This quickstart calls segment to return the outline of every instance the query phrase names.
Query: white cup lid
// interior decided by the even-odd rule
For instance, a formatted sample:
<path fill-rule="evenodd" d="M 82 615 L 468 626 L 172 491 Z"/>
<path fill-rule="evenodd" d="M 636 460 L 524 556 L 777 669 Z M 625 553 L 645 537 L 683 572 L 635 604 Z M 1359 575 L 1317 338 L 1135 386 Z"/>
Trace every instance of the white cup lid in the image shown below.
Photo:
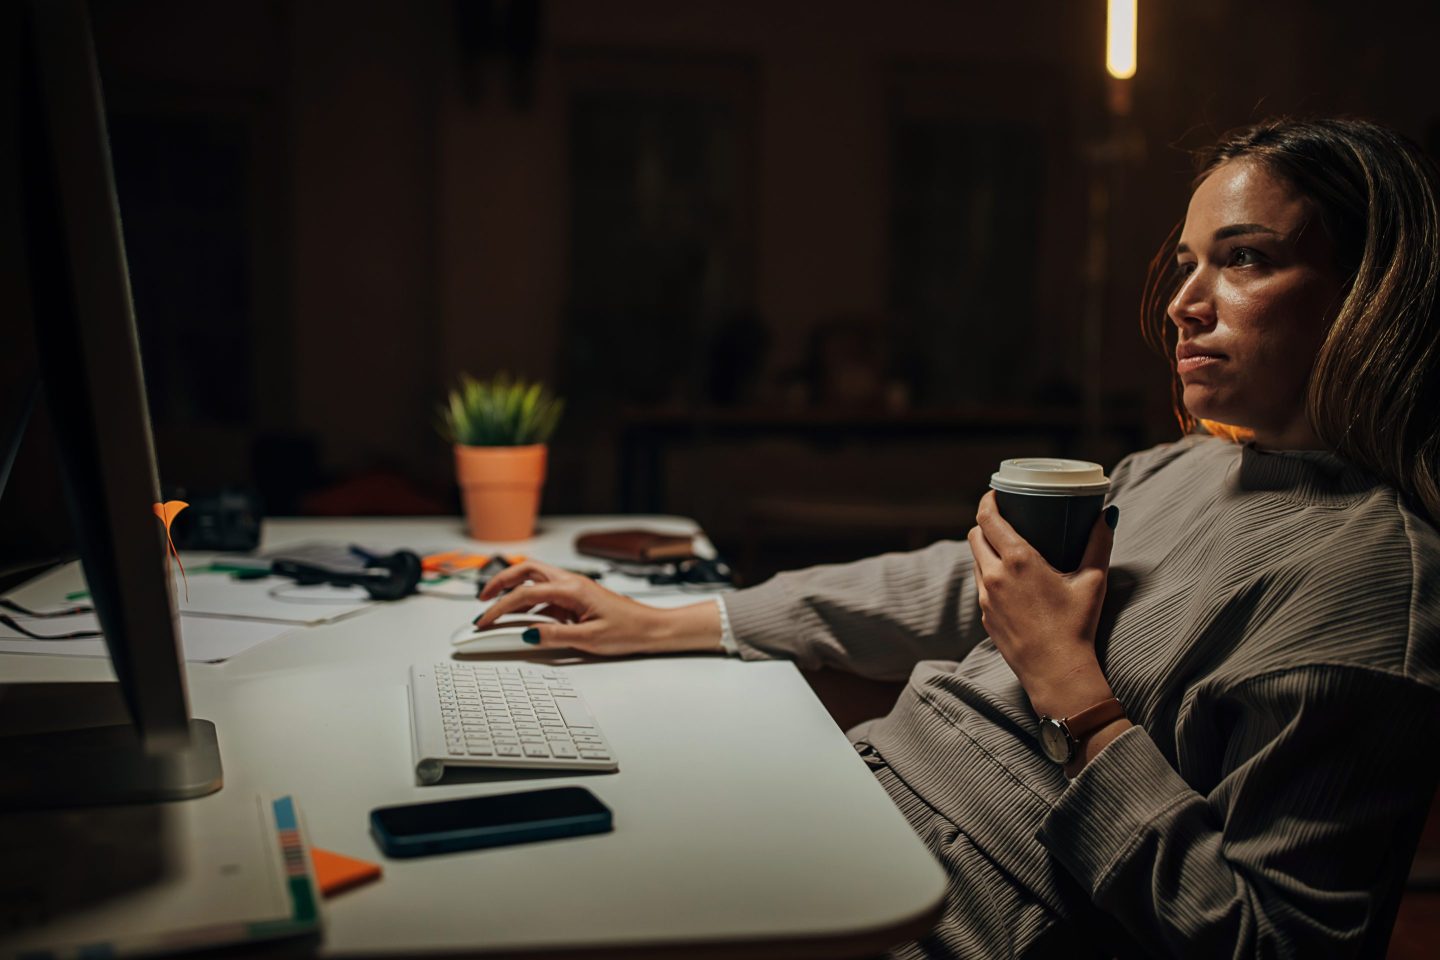
<path fill-rule="evenodd" d="M 1016 458 L 1002 461 L 999 470 L 992 475 L 990 486 L 994 489 L 1011 493 L 1058 496 L 1094 495 L 1108 492 L 1110 484 L 1101 465 L 1085 461 L 1055 458 Z"/>

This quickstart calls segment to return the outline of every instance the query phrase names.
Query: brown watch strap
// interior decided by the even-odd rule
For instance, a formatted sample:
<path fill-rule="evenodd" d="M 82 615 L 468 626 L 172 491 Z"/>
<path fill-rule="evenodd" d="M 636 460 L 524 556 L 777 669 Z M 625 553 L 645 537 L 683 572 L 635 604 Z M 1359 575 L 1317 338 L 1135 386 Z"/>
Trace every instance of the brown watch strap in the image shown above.
<path fill-rule="evenodd" d="M 1065 718 L 1061 721 L 1070 737 L 1077 745 L 1090 735 L 1107 725 L 1126 716 L 1124 708 L 1117 698 L 1112 697 L 1083 710 L 1076 714 Z"/>

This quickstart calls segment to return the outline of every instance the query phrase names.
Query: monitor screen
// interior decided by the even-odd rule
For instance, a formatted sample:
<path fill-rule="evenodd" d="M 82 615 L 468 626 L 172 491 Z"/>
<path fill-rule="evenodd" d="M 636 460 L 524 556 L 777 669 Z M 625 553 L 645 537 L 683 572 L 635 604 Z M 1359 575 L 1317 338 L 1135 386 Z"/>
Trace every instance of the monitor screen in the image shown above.
<path fill-rule="evenodd" d="M 221 786 L 212 725 L 190 718 L 164 530 L 152 507 L 160 499 L 155 458 L 88 11 L 82 0 L 27 3 L 18 124 L 24 249 L 43 395 L 59 453 L 65 493 L 90 594 L 132 724 L 111 731 L 111 738 L 77 736 L 53 740 L 53 749 L 16 754 L 49 763 L 46 773 L 5 770 L 3 803 L 28 790 L 43 791 L 46 779 L 64 781 L 39 802 L 119 802 L 200 795 Z M 194 752 L 198 729 L 209 755 L 199 766 L 173 757 Z M 179 783 L 165 771 L 187 768 Z M 84 768 L 105 767 L 87 782 Z M 125 761 L 126 743 L 133 744 L 133 762 Z"/>

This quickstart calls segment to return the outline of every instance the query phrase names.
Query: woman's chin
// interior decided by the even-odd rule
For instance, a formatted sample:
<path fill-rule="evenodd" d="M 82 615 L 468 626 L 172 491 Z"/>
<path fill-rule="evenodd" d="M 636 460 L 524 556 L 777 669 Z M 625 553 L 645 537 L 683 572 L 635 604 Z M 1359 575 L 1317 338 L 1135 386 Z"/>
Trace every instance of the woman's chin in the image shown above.
<path fill-rule="evenodd" d="M 1220 408 L 1224 405 L 1218 403 L 1214 391 L 1203 384 L 1190 383 L 1185 385 L 1182 396 L 1185 409 L 1194 417 L 1198 419 L 1215 420 L 1225 420 L 1224 411 Z"/>
<path fill-rule="evenodd" d="M 1182 396 L 1185 408 L 1194 418 L 1225 423 L 1241 423 L 1248 419 L 1243 410 L 1238 409 L 1234 402 L 1226 402 L 1227 398 L 1221 392 L 1210 385 L 1201 383 L 1187 383 L 1184 388 Z"/>

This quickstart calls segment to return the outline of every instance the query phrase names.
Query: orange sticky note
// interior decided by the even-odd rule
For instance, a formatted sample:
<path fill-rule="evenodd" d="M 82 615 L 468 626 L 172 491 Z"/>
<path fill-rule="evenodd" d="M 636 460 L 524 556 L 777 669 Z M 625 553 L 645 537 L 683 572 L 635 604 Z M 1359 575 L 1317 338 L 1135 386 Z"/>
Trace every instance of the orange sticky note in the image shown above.
<path fill-rule="evenodd" d="M 380 865 L 317 848 L 311 847 L 311 855 L 318 884 L 323 894 L 328 897 L 379 878 L 383 874 Z"/>
<path fill-rule="evenodd" d="M 171 535 L 171 526 L 175 517 L 182 511 L 188 507 L 188 502 L 173 500 L 162 503 L 158 502 L 153 504 L 154 514 L 164 523 L 169 551 L 180 568 L 185 588 L 186 598 L 188 602 L 188 577 L 180 560 Z"/>
<path fill-rule="evenodd" d="M 476 568 L 484 565 L 489 558 L 483 555 L 469 554 L 456 550 L 428 555 L 422 558 L 422 570 L 446 574 L 451 574 L 468 569 Z"/>
<path fill-rule="evenodd" d="M 462 555 L 460 551 L 452 550 L 428 555 L 422 557 L 422 570 L 429 572 L 436 572 L 444 570 L 446 566 Z"/>
<path fill-rule="evenodd" d="M 174 519 L 181 511 L 188 507 L 188 503 L 184 501 L 173 500 L 162 503 L 157 502 L 153 506 L 154 513 L 163 521 L 168 534 Z"/>

